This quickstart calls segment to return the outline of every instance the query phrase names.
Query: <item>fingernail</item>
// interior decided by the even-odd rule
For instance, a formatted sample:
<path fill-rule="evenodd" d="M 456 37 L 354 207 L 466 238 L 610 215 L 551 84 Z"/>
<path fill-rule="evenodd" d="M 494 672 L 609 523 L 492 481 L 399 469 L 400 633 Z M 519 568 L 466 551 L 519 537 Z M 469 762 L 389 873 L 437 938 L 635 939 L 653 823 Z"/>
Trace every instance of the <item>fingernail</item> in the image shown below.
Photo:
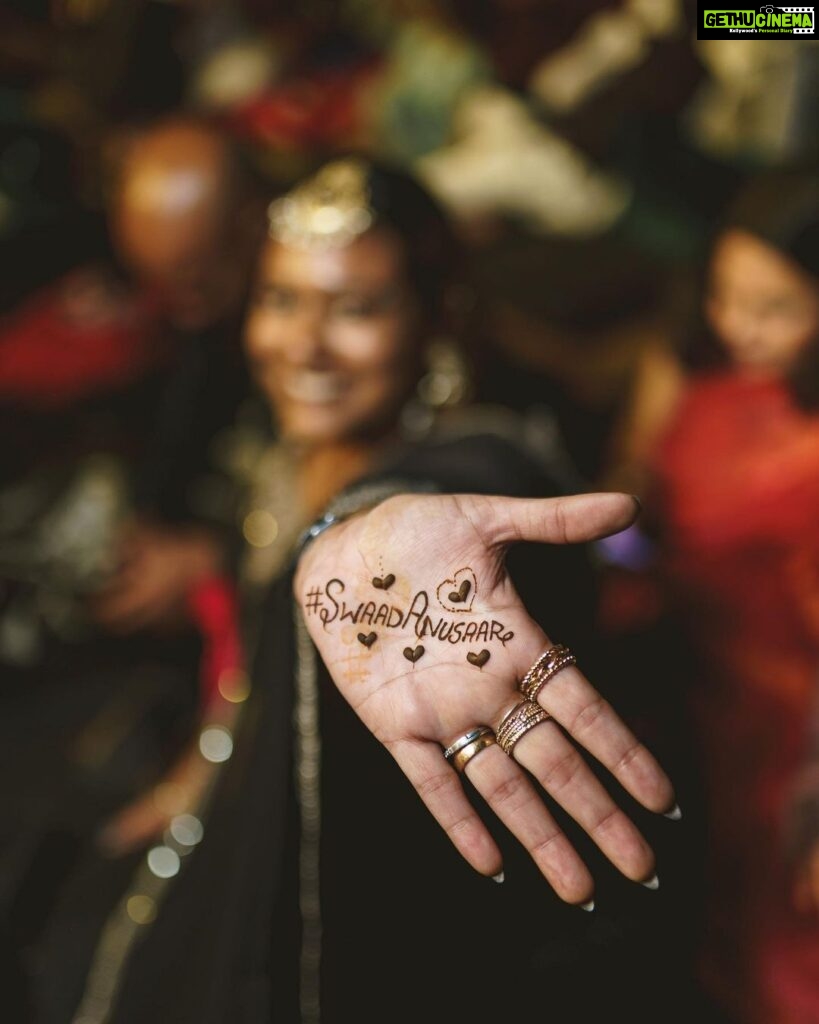
<path fill-rule="evenodd" d="M 505 874 L 502 869 L 498 874 L 492 876 L 493 881 L 500 884 L 504 882 L 505 878 Z"/>
<path fill-rule="evenodd" d="M 659 878 L 655 873 L 651 878 L 641 883 L 645 888 L 652 890 L 657 890 L 659 887 Z"/>
<path fill-rule="evenodd" d="M 680 820 L 682 816 L 682 813 L 679 805 L 675 803 L 674 807 L 669 811 L 664 813 L 665 817 L 671 820 Z"/>
<path fill-rule="evenodd" d="M 636 504 L 638 509 L 638 512 L 642 512 L 643 506 L 641 499 L 636 495 L 630 495 Z"/>
<path fill-rule="evenodd" d="M 584 903 L 578 904 L 579 908 L 587 912 L 593 911 L 595 907 L 595 901 L 592 899 Z"/>

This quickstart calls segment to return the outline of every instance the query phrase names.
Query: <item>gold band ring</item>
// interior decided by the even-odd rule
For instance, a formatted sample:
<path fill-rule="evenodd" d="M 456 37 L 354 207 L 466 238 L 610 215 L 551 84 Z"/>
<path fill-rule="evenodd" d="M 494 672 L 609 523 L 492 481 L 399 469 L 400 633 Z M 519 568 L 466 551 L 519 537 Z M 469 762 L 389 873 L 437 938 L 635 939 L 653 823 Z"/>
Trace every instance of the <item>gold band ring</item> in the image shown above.
<path fill-rule="evenodd" d="M 452 757 L 450 762 L 458 772 L 462 773 L 471 759 L 489 746 L 495 745 L 496 741 L 495 735 L 489 728 L 478 737 L 478 738 L 467 744 L 457 751 Z"/>
<path fill-rule="evenodd" d="M 488 726 L 477 726 L 455 740 L 444 752 L 444 756 L 446 760 L 451 762 L 453 756 L 463 748 L 477 739 L 481 736 L 492 731 Z"/>
<path fill-rule="evenodd" d="M 526 733 L 536 726 L 548 720 L 551 716 L 536 703 L 530 700 L 526 699 L 514 706 L 503 718 L 498 728 L 496 736 L 498 743 L 505 752 L 511 756 L 514 746 Z"/>
<path fill-rule="evenodd" d="M 551 647 L 542 654 L 532 666 L 521 681 L 518 687 L 520 691 L 528 700 L 535 701 L 541 689 L 564 668 L 576 663 L 576 657 L 567 647 L 558 644 Z"/>

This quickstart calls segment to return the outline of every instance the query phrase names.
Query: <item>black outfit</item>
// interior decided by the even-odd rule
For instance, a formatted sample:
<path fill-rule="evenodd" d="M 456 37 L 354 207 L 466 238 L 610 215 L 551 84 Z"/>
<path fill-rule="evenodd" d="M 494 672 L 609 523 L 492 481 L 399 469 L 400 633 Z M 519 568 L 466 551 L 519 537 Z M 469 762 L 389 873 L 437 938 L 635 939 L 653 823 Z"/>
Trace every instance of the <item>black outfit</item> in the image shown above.
<path fill-rule="evenodd" d="M 152 410 L 151 425 L 146 447 L 136 467 L 134 478 L 134 503 L 140 511 L 166 522 L 201 522 L 222 530 L 234 524 L 236 493 L 219 462 L 217 449 L 220 437 L 233 426 L 239 409 L 251 394 L 250 379 L 240 342 L 241 324 L 238 319 L 192 334 L 170 332 L 167 343 L 172 352 L 171 364 L 162 375 L 148 407 Z"/>
<path fill-rule="evenodd" d="M 488 812 L 485 817 L 503 850 L 506 881 L 500 885 L 475 873 L 461 858 L 391 758 L 350 709 L 319 662 L 321 760 L 320 907 L 321 922 L 320 1019 L 325 1024 L 356 1022 L 450 1022 L 465 1015 L 498 1020 L 596 1021 L 602 1012 L 636 1021 L 691 1020 L 692 1004 L 688 984 L 690 918 L 680 858 L 673 853 L 682 825 L 646 813 L 618 795 L 658 851 L 663 889 L 652 893 L 622 878 L 572 823 L 563 822 L 597 878 L 597 911 L 589 914 L 560 902 L 521 847 Z M 319 1019 L 313 1012 L 315 974 L 302 955 L 304 879 L 298 876 L 305 832 L 294 777 L 294 677 L 302 668 L 289 572 L 265 594 L 256 610 L 259 628 L 254 663 L 254 689 L 205 824 L 205 838 L 166 889 L 157 920 L 141 934 L 123 968 L 111 1024 L 286 1024 Z M 550 496 L 559 485 L 520 444 L 486 432 L 402 449 L 379 471 L 378 480 L 444 491 Z M 592 577 L 584 548 L 522 545 L 510 552 L 509 568 L 527 606 L 556 639 L 573 646 L 592 679 L 600 685 L 591 636 Z"/>

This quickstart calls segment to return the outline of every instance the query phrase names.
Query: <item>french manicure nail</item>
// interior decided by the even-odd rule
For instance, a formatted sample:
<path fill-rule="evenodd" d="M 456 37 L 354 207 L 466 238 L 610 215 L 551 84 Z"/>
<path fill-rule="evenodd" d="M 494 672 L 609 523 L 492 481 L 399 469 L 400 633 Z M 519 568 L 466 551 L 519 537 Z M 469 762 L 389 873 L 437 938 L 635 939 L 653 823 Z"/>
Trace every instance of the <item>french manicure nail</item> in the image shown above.
<path fill-rule="evenodd" d="M 505 878 L 505 874 L 502 869 L 498 874 L 492 876 L 493 881 L 500 884 L 504 882 Z"/>
<path fill-rule="evenodd" d="M 679 805 L 675 803 L 674 807 L 668 812 L 664 812 L 664 816 L 669 819 L 676 821 L 681 819 L 682 813 Z"/>
<path fill-rule="evenodd" d="M 587 912 L 593 911 L 595 907 L 595 901 L 592 899 L 584 903 L 578 905 L 581 909 Z"/>
<path fill-rule="evenodd" d="M 657 890 L 659 887 L 659 878 L 655 873 L 651 878 L 641 883 L 645 887 L 651 890 Z"/>

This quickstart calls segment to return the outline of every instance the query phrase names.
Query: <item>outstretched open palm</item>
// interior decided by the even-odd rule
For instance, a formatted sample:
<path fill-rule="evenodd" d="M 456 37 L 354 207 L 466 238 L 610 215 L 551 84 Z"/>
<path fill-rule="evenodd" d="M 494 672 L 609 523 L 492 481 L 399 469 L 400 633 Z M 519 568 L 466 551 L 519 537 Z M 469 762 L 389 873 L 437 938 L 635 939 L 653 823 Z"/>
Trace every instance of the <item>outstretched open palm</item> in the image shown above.
<path fill-rule="evenodd" d="M 528 613 L 506 573 L 505 554 L 509 544 L 522 540 L 561 544 L 587 541 L 622 530 L 633 522 L 638 506 L 627 494 L 594 494 L 542 500 L 468 495 L 401 495 L 326 531 L 309 546 L 301 558 L 294 586 L 308 629 L 336 685 L 372 733 L 385 745 L 465 859 L 486 876 L 502 871 L 500 851 L 468 799 L 459 776 L 443 756 L 443 749 L 477 725 L 496 729 L 506 713 L 523 698 L 516 685 L 551 641 Z M 595 888 L 590 872 L 543 802 L 541 786 L 588 832 L 609 859 L 635 882 L 652 879 L 655 859 L 648 844 L 592 772 L 577 745 L 596 757 L 634 798 L 651 811 L 668 814 L 675 805 L 672 785 L 653 757 L 575 666 L 560 671 L 540 692 L 537 700 L 552 717 L 524 734 L 509 757 L 496 743 L 468 761 L 465 773 L 496 814 L 524 845 L 559 896 L 570 903 L 588 902 Z"/>

